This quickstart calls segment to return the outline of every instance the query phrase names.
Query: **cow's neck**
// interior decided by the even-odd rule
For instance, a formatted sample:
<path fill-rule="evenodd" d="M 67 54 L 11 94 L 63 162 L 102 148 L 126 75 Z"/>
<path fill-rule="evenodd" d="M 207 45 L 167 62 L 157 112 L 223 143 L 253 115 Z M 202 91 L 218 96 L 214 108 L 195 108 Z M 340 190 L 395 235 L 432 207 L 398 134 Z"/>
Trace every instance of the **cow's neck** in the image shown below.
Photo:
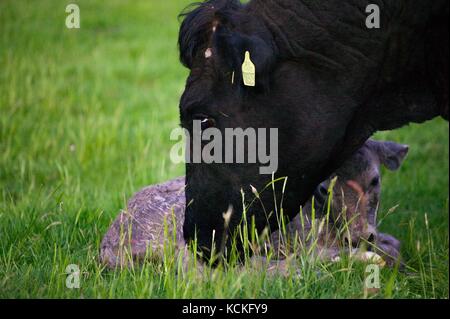
<path fill-rule="evenodd" d="M 267 27 L 272 34 L 281 57 L 288 59 L 295 59 L 309 64 L 313 63 L 347 75 L 355 73 L 361 74 L 363 68 L 369 70 L 380 65 L 384 56 L 390 32 L 386 31 L 392 23 L 387 17 L 382 19 L 382 23 L 390 25 L 378 30 L 373 29 L 369 30 L 365 25 L 366 18 L 364 1 L 360 1 L 361 4 L 357 6 L 350 1 L 334 0 L 321 1 L 313 0 L 255 0 L 248 5 L 249 12 L 254 12 L 260 19 L 264 20 Z M 395 17 L 399 8 L 384 8 L 383 13 L 389 10 L 389 14 Z"/>
<path fill-rule="evenodd" d="M 345 95 L 350 96 L 358 104 L 365 105 L 365 109 L 361 110 L 362 116 L 372 115 L 373 123 L 369 123 L 374 130 L 397 128 L 409 122 L 421 122 L 444 113 L 440 109 L 447 107 L 446 113 L 448 117 L 448 87 L 447 100 L 438 105 L 438 99 L 429 82 L 429 71 L 424 60 L 429 59 L 427 51 L 433 51 L 425 49 L 427 27 L 431 17 L 439 12 L 439 8 L 420 0 L 400 1 L 363 0 L 359 1 L 327 0 L 253 0 L 247 7 L 248 13 L 261 20 L 272 35 L 280 59 L 294 60 L 308 68 L 315 67 L 327 80 L 332 79 Z M 381 29 L 367 29 L 366 24 L 367 14 L 365 8 L 370 4 L 377 4 L 381 10 Z M 386 113 L 390 113 L 389 122 L 384 122 Z M 445 7 L 445 1 L 435 1 Z M 447 88 L 448 80 L 440 86 Z"/>
<path fill-rule="evenodd" d="M 421 122 L 432 118 L 440 114 L 435 92 L 427 81 L 427 65 L 423 62 L 426 24 L 432 14 L 429 3 L 422 1 L 397 1 L 363 0 L 359 1 L 327 0 L 252 0 L 246 9 L 249 14 L 263 21 L 278 50 L 279 59 L 294 60 L 308 68 L 316 68 L 316 74 L 322 74 L 325 81 L 333 81 L 341 93 L 356 102 L 353 117 L 346 127 L 344 138 L 336 144 L 327 166 L 323 169 L 324 177 L 335 169 L 370 137 L 372 133 L 378 130 L 393 129 L 411 122 Z M 368 29 L 365 24 L 367 16 L 365 12 L 366 6 L 371 3 L 378 4 L 381 9 L 381 29 Z"/>

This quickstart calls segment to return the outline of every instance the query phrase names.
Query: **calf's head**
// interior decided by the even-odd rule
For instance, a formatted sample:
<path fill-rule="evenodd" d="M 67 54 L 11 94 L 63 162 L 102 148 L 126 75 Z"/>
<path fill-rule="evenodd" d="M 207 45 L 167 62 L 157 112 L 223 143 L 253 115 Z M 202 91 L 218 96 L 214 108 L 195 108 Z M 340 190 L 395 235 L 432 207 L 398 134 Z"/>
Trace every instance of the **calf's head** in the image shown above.
<path fill-rule="evenodd" d="M 401 164 L 408 152 L 408 146 L 391 142 L 369 140 L 327 180 L 319 185 L 316 191 L 317 198 L 322 199 L 326 196 L 330 186 L 331 180 L 336 179 L 333 190 L 330 213 L 330 218 L 337 227 L 341 229 L 345 245 L 355 248 L 363 241 L 375 242 L 377 234 L 376 229 L 376 216 L 380 201 L 381 187 L 381 181 L 380 166 L 383 165 L 390 170 L 397 170 Z"/>

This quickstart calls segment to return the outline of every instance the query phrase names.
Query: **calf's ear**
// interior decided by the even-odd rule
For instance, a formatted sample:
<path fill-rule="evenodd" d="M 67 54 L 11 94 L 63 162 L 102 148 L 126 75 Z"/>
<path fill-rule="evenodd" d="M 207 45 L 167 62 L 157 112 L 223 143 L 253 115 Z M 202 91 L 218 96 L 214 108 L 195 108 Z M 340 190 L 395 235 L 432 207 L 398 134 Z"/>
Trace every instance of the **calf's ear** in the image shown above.
<path fill-rule="evenodd" d="M 268 88 L 270 75 L 275 63 L 275 50 L 268 42 L 257 35 L 250 36 L 236 31 L 229 30 L 226 26 L 218 26 L 213 38 L 214 42 L 214 47 L 221 59 L 229 69 L 230 72 L 234 72 L 233 84 L 238 85 L 243 85 L 242 74 L 242 65 L 244 61 L 246 52 L 248 52 L 251 60 L 255 67 L 255 79 L 256 83 L 255 88 L 264 90 Z"/>
<path fill-rule="evenodd" d="M 407 154 L 409 150 L 409 145 L 399 144 L 394 142 L 386 141 L 371 141 L 372 146 L 379 158 L 381 163 L 390 170 L 397 170 L 401 165 Z"/>

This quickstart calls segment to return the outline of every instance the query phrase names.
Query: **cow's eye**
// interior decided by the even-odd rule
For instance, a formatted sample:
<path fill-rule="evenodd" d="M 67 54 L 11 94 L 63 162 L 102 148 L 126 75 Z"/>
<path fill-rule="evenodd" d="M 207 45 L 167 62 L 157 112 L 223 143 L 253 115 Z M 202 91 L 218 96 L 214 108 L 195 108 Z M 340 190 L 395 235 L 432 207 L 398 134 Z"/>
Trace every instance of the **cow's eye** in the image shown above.
<path fill-rule="evenodd" d="M 215 127 L 216 122 L 215 121 L 213 118 L 205 115 L 196 115 L 195 117 L 194 115 L 194 120 L 199 121 L 200 121 L 201 129 L 203 131 L 209 128 L 214 127 Z"/>
<path fill-rule="evenodd" d="M 375 177 L 371 180 L 370 186 L 371 184 L 371 187 L 375 187 L 378 186 L 379 182 L 379 177 L 377 176 Z"/>

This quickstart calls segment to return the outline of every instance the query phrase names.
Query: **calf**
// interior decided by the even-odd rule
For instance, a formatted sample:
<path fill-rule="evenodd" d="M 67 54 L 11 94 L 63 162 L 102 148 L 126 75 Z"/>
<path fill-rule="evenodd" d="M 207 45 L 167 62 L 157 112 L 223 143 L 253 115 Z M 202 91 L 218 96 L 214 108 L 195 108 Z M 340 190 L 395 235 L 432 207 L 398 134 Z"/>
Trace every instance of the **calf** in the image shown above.
<path fill-rule="evenodd" d="M 397 170 L 408 153 L 408 146 L 390 142 L 384 142 L 369 140 L 328 179 L 320 184 L 316 189 L 314 197 L 315 216 L 319 216 L 313 224 L 310 219 L 312 205 L 311 200 L 306 204 L 302 214 L 297 215 L 286 227 L 286 234 L 281 235 L 277 230 L 271 237 L 275 250 L 288 253 L 284 243 L 289 242 L 292 247 L 292 238 L 301 240 L 298 247 L 304 247 L 305 241 L 308 246 L 313 245 L 318 256 L 325 259 L 335 259 L 344 249 L 354 253 L 363 243 L 367 250 L 381 255 L 383 259 L 389 266 L 393 266 L 400 256 L 400 242 L 392 236 L 377 231 L 377 213 L 379 205 L 381 192 L 381 175 L 380 168 L 382 164 L 390 170 Z"/>
<path fill-rule="evenodd" d="M 300 247 L 315 245 L 317 255 L 325 259 L 335 259 L 343 249 L 356 249 L 364 241 L 369 249 L 381 254 L 388 265 L 393 265 L 399 257 L 400 243 L 395 237 L 377 232 L 376 216 L 379 203 L 381 188 L 380 165 L 384 165 L 391 170 L 397 170 L 408 152 L 407 146 L 394 143 L 369 140 L 328 179 L 318 186 L 315 193 L 316 216 L 323 221 L 311 222 L 312 200 L 306 204 L 301 214 L 297 215 L 286 227 L 286 234 L 278 231 L 271 234 L 269 242 L 280 256 L 289 254 L 285 244 L 293 239 L 300 239 Z M 111 268 L 128 265 L 135 261 L 151 258 L 161 261 L 168 241 L 168 236 L 175 239 L 176 249 L 184 251 L 187 257 L 182 225 L 185 217 L 185 177 L 180 177 L 164 183 L 147 187 L 135 194 L 128 204 L 127 210 L 122 212 L 114 222 L 101 242 L 100 261 Z M 313 225 L 320 225 L 316 231 Z M 328 201 L 329 193 L 334 194 Z M 326 209 L 330 203 L 330 210 Z M 312 232 L 318 236 L 311 236 Z"/>

